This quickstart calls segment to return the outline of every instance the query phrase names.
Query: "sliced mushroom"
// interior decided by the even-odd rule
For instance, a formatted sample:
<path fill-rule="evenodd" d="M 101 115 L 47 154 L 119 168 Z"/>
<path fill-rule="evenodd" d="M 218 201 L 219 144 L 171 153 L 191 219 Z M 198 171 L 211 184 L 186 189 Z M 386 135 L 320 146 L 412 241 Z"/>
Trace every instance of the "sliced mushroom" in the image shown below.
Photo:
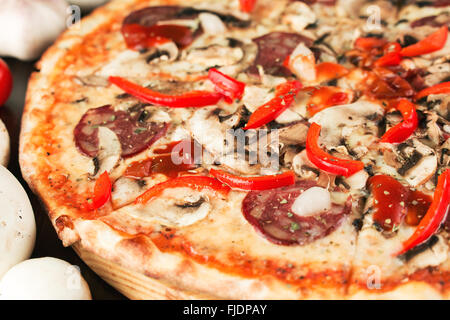
<path fill-rule="evenodd" d="M 108 79 L 105 77 L 94 75 L 90 75 L 86 76 L 80 76 L 75 78 L 76 82 L 77 81 L 84 86 L 95 87 L 107 87 L 110 85 Z"/>
<path fill-rule="evenodd" d="M 308 5 L 302 2 L 291 2 L 286 8 L 282 18 L 282 23 L 291 27 L 295 32 L 301 32 L 307 26 L 315 22 L 316 20 L 316 16 L 314 12 L 310 8 Z"/>
<path fill-rule="evenodd" d="M 420 142 L 418 139 L 411 139 L 392 148 L 392 149 L 396 157 L 390 160 L 394 162 L 389 164 L 394 167 L 395 167 L 399 175 L 409 183 L 412 187 L 416 187 L 425 183 L 431 178 L 432 178 L 437 168 L 437 157 L 433 149 Z"/>
<path fill-rule="evenodd" d="M 231 65 L 225 65 L 221 66 L 220 71 L 224 73 L 229 75 L 236 76 L 242 71 L 248 69 L 252 64 L 256 57 L 258 50 L 257 46 L 254 42 L 246 43 L 245 44 L 240 41 L 236 40 L 232 38 L 228 38 L 229 44 L 231 46 L 240 46 L 244 54 L 241 60 L 237 64 Z"/>
<path fill-rule="evenodd" d="M 306 151 L 302 151 L 295 156 L 292 161 L 292 167 L 296 174 L 300 177 L 306 179 L 314 179 L 318 178 L 320 174 L 320 170 L 313 164 L 310 162 L 306 154 Z"/>
<path fill-rule="evenodd" d="M 178 50 L 176 45 L 172 42 L 168 42 L 160 46 L 151 49 L 142 54 L 140 52 L 132 50 L 126 50 L 113 59 L 106 65 L 96 72 L 96 75 L 102 77 L 107 78 L 110 76 L 119 76 L 131 78 L 146 77 L 151 73 L 154 68 L 154 64 L 157 62 L 169 62 L 174 60 L 178 55 Z"/>
<path fill-rule="evenodd" d="M 450 139 L 447 139 L 438 150 L 438 157 L 439 165 L 443 167 L 450 167 Z"/>
<path fill-rule="evenodd" d="M 123 176 L 116 180 L 114 183 L 111 196 L 112 204 L 115 209 L 122 207 L 131 203 L 140 195 L 150 188 L 156 184 L 164 181 L 168 178 L 161 174 L 156 174 L 151 177 L 147 177 L 140 180 L 130 178 Z"/>
<path fill-rule="evenodd" d="M 319 123 L 322 127 L 321 136 L 321 140 L 327 148 L 339 146 L 344 143 L 350 154 L 357 151 L 364 152 L 363 147 L 367 147 L 377 140 L 379 130 L 378 123 L 383 118 L 384 110 L 379 104 L 361 100 L 352 104 L 337 106 L 325 109 L 312 117 L 309 122 Z"/>
<path fill-rule="evenodd" d="M 113 131 L 108 128 L 104 127 L 99 127 L 98 129 L 99 149 L 97 157 L 93 161 L 93 170 L 91 174 L 95 177 L 105 172 L 105 171 L 109 173 L 116 167 L 118 166 L 121 160 L 121 155 L 122 151 L 120 142 L 117 136 Z"/>
<path fill-rule="evenodd" d="M 204 70 L 212 66 L 220 67 L 224 66 L 235 65 L 243 59 L 244 55 L 242 48 L 238 47 L 234 47 L 224 46 L 217 44 L 213 44 L 206 47 L 198 48 L 194 48 L 188 51 L 183 59 L 182 58 L 183 62 L 186 62 L 192 66 L 188 69 L 192 72 L 199 72 Z"/>
<path fill-rule="evenodd" d="M 427 97 L 426 104 L 427 108 L 436 112 L 442 117 L 448 121 L 450 121 L 450 95 L 442 94 L 438 94 L 440 95 L 431 95 Z"/>
<path fill-rule="evenodd" d="M 424 114 L 427 117 L 421 121 L 418 128 L 415 133 L 415 136 L 419 138 L 421 142 L 432 148 L 434 148 L 440 145 L 442 137 L 442 132 L 440 127 L 437 123 L 440 117 L 435 113 L 430 113 L 428 112 Z M 419 109 L 418 111 L 419 115 L 420 113 Z"/>
<path fill-rule="evenodd" d="M 298 122 L 295 122 L 282 128 L 278 129 L 278 132 L 280 143 L 287 145 L 304 145 L 306 141 L 306 138 L 309 127 L 307 121 L 302 121 Z"/>
<path fill-rule="evenodd" d="M 294 171 L 299 177 L 303 179 L 307 179 L 316 180 L 319 186 L 323 187 L 328 188 L 335 186 L 335 182 L 336 176 L 331 174 L 329 174 L 324 171 L 319 170 L 313 163 L 311 163 L 306 154 L 306 150 L 303 150 L 294 157 L 292 161 L 292 167 Z"/>
<path fill-rule="evenodd" d="M 450 73 L 450 55 L 448 56 L 434 61 L 432 65 L 425 70 L 429 73 L 424 78 L 425 85 L 428 87 L 431 86 L 438 84 L 444 81 L 449 77 Z"/>
<path fill-rule="evenodd" d="M 186 129 L 190 132 L 192 137 L 202 145 L 207 152 L 203 158 L 203 163 L 207 165 L 214 164 L 220 164 L 243 174 L 258 174 L 261 168 L 258 154 L 259 146 L 258 135 L 254 130 L 245 131 L 240 128 L 245 122 L 240 121 L 242 114 L 244 109 L 240 108 L 236 112 L 241 114 L 241 116 L 229 115 L 224 118 L 223 114 L 218 109 L 204 108 L 195 111 L 192 117 L 186 123 Z M 269 144 L 271 140 L 269 136 L 265 137 Z"/>
<path fill-rule="evenodd" d="M 173 188 L 165 190 L 161 196 L 152 200 L 148 203 L 143 205 L 130 205 L 120 208 L 119 211 L 137 219 L 147 222 L 153 221 L 168 227 L 185 227 L 196 223 L 206 218 L 214 206 L 214 202 L 220 200 L 214 199 L 210 199 L 206 193 L 195 191 L 189 188 Z"/>
<path fill-rule="evenodd" d="M 432 266 L 437 266 L 445 262 L 448 258 L 448 249 L 449 251 L 448 242 L 441 236 L 436 236 L 430 239 L 432 243 L 425 243 L 423 247 L 417 248 L 416 246 L 416 252 L 412 252 L 413 256 L 406 256 L 408 266 L 415 270 L 421 269 Z"/>

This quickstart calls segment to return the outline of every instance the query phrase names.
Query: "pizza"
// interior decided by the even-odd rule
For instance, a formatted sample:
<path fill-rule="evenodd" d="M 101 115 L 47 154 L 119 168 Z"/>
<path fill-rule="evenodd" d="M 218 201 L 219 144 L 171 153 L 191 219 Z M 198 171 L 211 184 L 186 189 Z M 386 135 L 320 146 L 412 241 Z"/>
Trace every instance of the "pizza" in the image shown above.
<path fill-rule="evenodd" d="M 25 179 L 46 206 L 53 225 L 65 246 L 76 244 L 98 256 L 172 287 L 212 299 L 450 299 L 450 219 L 448 215 L 450 188 L 450 77 L 449 1 L 379 1 L 191 0 L 119 0 L 108 3 L 65 32 L 39 61 L 29 83 L 20 141 L 20 164 Z"/>

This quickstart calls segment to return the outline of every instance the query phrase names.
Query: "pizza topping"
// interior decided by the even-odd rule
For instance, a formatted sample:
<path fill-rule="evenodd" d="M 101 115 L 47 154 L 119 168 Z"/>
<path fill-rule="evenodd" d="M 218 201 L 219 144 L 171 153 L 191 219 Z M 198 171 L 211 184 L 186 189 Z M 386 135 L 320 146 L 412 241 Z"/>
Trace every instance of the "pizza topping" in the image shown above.
<path fill-rule="evenodd" d="M 84 154 L 90 157 L 96 157 L 99 153 L 99 127 L 106 127 L 116 134 L 120 142 L 122 153 L 122 157 L 130 157 L 144 150 L 150 146 L 162 136 L 164 135 L 167 129 L 168 125 L 164 123 L 151 122 L 147 121 L 139 121 L 141 114 L 146 110 L 128 111 L 115 110 L 112 106 L 109 105 L 98 108 L 94 108 L 87 111 L 83 116 L 77 125 L 74 130 L 75 142 L 78 149 Z"/>
<path fill-rule="evenodd" d="M 265 237 L 270 241 L 276 244 L 285 245 L 305 245 L 328 235 L 338 228 L 349 212 L 350 214 L 351 206 L 349 200 L 344 204 L 331 203 L 330 207 L 321 205 L 316 208 L 316 213 L 310 211 L 315 208 L 310 207 L 306 215 L 299 215 L 292 211 L 295 203 L 300 196 L 309 189 L 315 187 L 317 188 L 315 183 L 310 181 L 297 181 L 295 185 L 264 191 L 253 191 L 247 194 L 242 205 L 242 211 L 246 219 Z M 325 193 L 315 189 L 299 200 L 302 203 L 306 201 L 306 197 L 313 197 L 309 202 L 315 201 L 320 203 L 323 200 L 317 201 L 317 197 L 318 193 Z M 296 205 L 296 209 L 300 210 Z"/>
<path fill-rule="evenodd" d="M 257 0 L 239 0 L 240 6 L 241 11 L 248 13 L 250 13 L 254 8 L 256 4 Z"/>
<path fill-rule="evenodd" d="M 433 86 L 422 90 L 416 94 L 415 99 L 418 100 L 422 98 L 430 95 L 439 94 L 450 94 L 450 81 L 446 82 L 444 82 Z"/>
<path fill-rule="evenodd" d="M 295 200 L 293 204 L 291 209 L 294 214 L 305 217 L 314 215 L 331 210 L 331 205 L 332 205 L 330 192 L 324 188 L 318 187 L 311 187 L 299 195 Z"/>
<path fill-rule="evenodd" d="M 258 65 L 262 67 L 265 74 L 276 76 L 291 76 L 292 72 L 282 64 L 300 43 L 304 43 L 307 47 L 311 47 L 314 42 L 310 39 L 297 33 L 273 32 L 254 39 L 252 40 L 258 45 L 258 53 L 251 67 L 246 71 L 253 75 L 259 75 Z"/>
<path fill-rule="evenodd" d="M 224 23 L 222 21 L 217 15 L 210 13 L 205 12 L 199 14 L 199 18 L 203 31 L 208 34 L 214 35 L 218 35 L 225 32 L 226 31 L 226 27 Z"/>
<path fill-rule="evenodd" d="M 317 79 L 316 79 L 318 83 L 322 83 L 326 81 L 329 81 L 341 78 L 349 73 L 349 70 L 343 66 L 339 64 L 330 62 L 325 62 L 318 64 L 316 67 Z"/>
<path fill-rule="evenodd" d="M 388 43 L 384 48 L 384 55 L 376 60 L 374 63 L 374 66 L 379 67 L 395 66 L 400 64 L 402 57 L 400 53 L 401 49 L 401 45 L 396 42 L 392 42 L 394 43 Z"/>
<path fill-rule="evenodd" d="M 424 216 L 432 201 L 429 196 L 418 191 L 409 189 L 392 177 L 385 175 L 377 175 L 369 179 L 369 186 L 374 198 L 374 204 L 375 212 L 372 218 L 378 227 L 386 231 L 396 231 L 404 220 L 407 225 L 416 226 Z"/>
<path fill-rule="evenodd" d="M 297 46 L 292 53 L 292 54 L 287 57 L 283 64 L 286 67 L 301 80 L 308 82 L 312 82 L 316 80 L 316 70 L 315 57 L 312 51 L 301 42 Z"/>
<path fill-rule="evenodd" d="M 422 143 L 418 139 L 414 138 L 415 139 L 410 139 L 405 142 L 392 147 L 383 149 L 384 157 L 387 164 L 395 168 L 397 171 L 410 186 L 416 187 L 429 181 L 436 171 L 437 167 L 437 157 L 433 149 Z M 389 159 L 393 150 L 394 155 L 393 162 Z"/>
<path fill-rule="evenodd" d="M 365 164 L 360 161 L 351 160 L 343 159 L 332 156 L 326 152 L 321 149 L 318 142 L 320 134 L 321 128 L 320 124 L 312 123 L 308 132 L 306 147 L 307 155 L 310 161 L 319 168 L 327 172 L 334 174 L 343 176 L 348 177 L 363 169 Z"/>
<path fill-rule="evenodd" d="M 324 86 L 316 86 L 314 87 L 307 87 L 302 89 L 311 95 L 307 103 L 307 109 L 310 116 L 313 116 L 317 113 L 325 109 L 333 106 L 346 104 L 350 103 L 353 97 L 353 92 L 349 91 L 345 91 L 338 87 Z"/>
<path fill-rule="evenodd" d="M 401 99 L 395 108 L 400 111 L 403 117 L 403 121 L 387 131 L 381 139 L 381 142 L 394 143 L 400 143 L 404 141 L 410 137 L 418 127 L 418 119 L 415 106 L 412 103 L 405 99 Z"/>
<path fill-rule="evenodd" d="M 382 100 L 387 99 L 407 98 L 413 96 L 415 92 L 410 83 L 403 78 L 399 75 L 392 71 L 386 68 L 375 67 L 365 80 L 366 87 L 364 92 L 367 96 Z"/>
<path fill-rule="evenodd" d="M 194 35 L 188 27 L 176 25 L 156 25 L 148 27 L 134 24 L 123 25 L 122 32 L 128 48 L 138 51 L 160 45 L 170 41 L 172 41 L 181 48 L 183 48 L 191 44 L 194 39 Z"/>
<path fill-rule="evenodd" d="M 124 176 L 136 179 L 141 179 L 157 173 L 163 174 L 171 178 L 177 177 L 180 173 L 195 169 L 196 168 L 194 152 L 196 146 L 194 146 L 194 141 L 188 140 L 180 141 L 175 142 L 174 149 L 180 149 L 176 151 L 171 150 L 146 159 L 134 162 L 127 166 Z"/>
<path fill-rule="evenodd" d="M 244 128 L 244 130 L 253 129 L 258 128 L 274 120 L 292 105 L 298 92 L 299 92 L 302 86 L 299 81 L 290 81 L 278 85 L 275 91 L 275 97 L 265 104 L 261 106 L 251 114 L 248 124 Z"/>
<path fill-rule="evenodd" d="M 107 172 L 110 173 L 119 163 L 121 159 L 122 149 L 121 144 L 117 135 L 113 131 L 106 127 L 100 126 L 98 129 L 98 151 L 97 156 L 93 158 L 93 169 L 92 176 L 96 177 L 95 176 L 99 173 Z"/>
<path fill-rule="evenodd" d="M 175 42 L 180 48 L 184 48 L 190 45 L 204 30 L 208 33 L 218 33 L 223 32 L 225 27 L 222 21 L 238 27 L 244 27 L 248 26 L 249 22 L 241 20 L 233 16 L 218 13 L 207 10 L 195 9 L 190 7 L 168 6 L 158 6 L 154 7 L 150 7 L 135 11 L 125 18 L 122 28 L 122 33 L 129 49 L 141 51 L 169 41 Z M 191 28 L 176 22 L 186 20 L 196 20 L 198 17 L 203 28 Z"/>
<path fill-rule="evenodd" d="M 244 177 L 233 175 L 224 171 L 215 169 L 211 169 L 209 173 L 223 183 L 235 189 L 246 190 L 265 190 L 277 188 L 291 185 L 295 183 L 295 175 L 293 171 L 288 171 L 278 175 L 272 175 L 253 177 Z"/>
<path fill-rule="evenodd" d="M 128 15 L 124 20 L 123 25 L 134 24 L 138 24 L 147 27 L 153 26 L 164 21 L 183 20 L 192 20 L 197 18 L 202 13 L 209 13 L 218 16 L 223 22 L 239 28 L 249 27 L 250 21 L 242 20 L 234 16 L 208 10 L 204 9 L 198 9 L 190 7 L 172 6 L 152 6 L 135 11 Z"/>
<path fill-rule="evenodd" d="M 157 197 L 163 193 L 165 189 L 178 188 L 189 188 L 197 191 L 208 190 L 212 192 L 217 196 L 226 197 L 231 189 L 214 178 L 205 176 L 183 176 L 165 181 L 154 186 L 138 197 L 135 201 L 136 204 L 144 204 L 150 201 L 154 198 Z"/>
<path fill-rule="evenodd" d="M 414 44 L 404 48 L 400 52 L 401 56 L 411 57 L 431 53 L 438 50 L 442 49 L 445 45 L 447 40 L 448 34 L 448 27 L 443 25 L 440 29 L 428 36 L 424 39 Z"/>
<path fill-rule="evenodd" d="M 106 204 L 109 200 L 111 196 L 112 184 L 107 172 L 103 172 L 96 181 L 94 188 L 94 192 L 92 198 L 88 199 L 83 205 L 83 209 L 87 211 L 91 211 L 96 210 L 100 208 Z"/>
<path fill-rule="evenodd" d="M 438 230 L 442 223 L 444 223 L 448 214 L 450 203 L 450 170 L 447 170 L 439 176 L 437 185 L 434 193 L 433 200 L 424 218 L 420 222 L 413 235 L 402 244 L 402 249 L 395 254 L 397 256 L 405 253 L 409 250 L 425 242 Z"/>
<path fill-rule="evenodd" d="M 120 77 L 110 77 L 109 79 L 110 83 L 114 84 L 126 92 L 132 95 L 142 101 L 147 103 L 174 108 L 203 107 L 216 104 L 224 97 L 219 93 L 215 92 L 199 91 L 193 91 L 178 95 L 169 95 L 160 93 L 138 85 Z"/>
<path fill-rule="evenodd" d="M 209 70 L 208 77 L 210 81 L 214 83 L 216 90 L 223 95 L 231 102 L 236 99 L 240 100 L 244 93 L 245 87 L 245 83 L 236 80 L 222 73 L 216 69 L 213 68 Z"/>
<path fill-rule="evenodd" d="M 286 8 L 284 14 L 282 18 L 282 22 L 284 25 L 288 25 L 293 29 L 298 32 L 304 30 L 308 25 L 313 24 L 316 20 L 316 16 L 314 12 L 307 4 L 300 2 L 291 2 Z"/>

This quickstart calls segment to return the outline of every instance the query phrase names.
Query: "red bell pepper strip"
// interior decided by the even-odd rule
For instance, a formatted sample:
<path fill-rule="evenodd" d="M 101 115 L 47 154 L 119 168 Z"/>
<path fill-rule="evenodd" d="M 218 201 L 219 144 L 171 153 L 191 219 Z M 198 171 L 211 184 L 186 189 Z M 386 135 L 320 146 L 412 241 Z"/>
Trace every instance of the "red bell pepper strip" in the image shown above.
<path fill-rule="evenodd" d="M 399 65 L 402 59 L 402 57 L 400 53 L 401 49 L 402 49 L 399 43 L 395 42 L 392 42 L 385 45 L 384 50 L 384 55 L 375 61 L 374 64 L 377 67 L 394 66 Z"/>
<path fill-rule="evenodd" d="M 410 137 L 414 132 L 418 126 L 418 118 L 414 104 L 405 99 L 400 99 L 396 109 L 400 111 L 403 117 L 403 121 L 395 126 L 389 129 L 381 138 L 381 142 L 390 143 L 400 143 L 404 141 Z"/>
<path fill-rule="evenodd" d="M 416 94 L 415 99 L 416 100 L 418 100 L 426 96 L 434 94 L 449 94 L 450 92 L 450 81 L 446 82 L 444 82 L 433 86 L 422 90 Z"/>
<path fill-rule="evenodd" d="M 7 64 L 1 59 L 0 60 L 0 106 L 2 106 L 8 99 L 12 89 L 13 83 L 13 79 L 9 68 Z"/>
<path fill-rule="evenodd" d="M 156 197 L 162 194 L 166 189 L 171 188 L 181 188 L 185 187 L 190 188 L 197 191 L 208 190 L 216 194 L 216 195 L 226 197 L 231 189 L 214 178 L 205 176 L 182 176 L 177 178 L 171 179 L 164 182 L 158 184 L 152 187 L 137 198 L 135 201 L 136 204 L 144 204 Z"/>
<path fill-rule="evenodd" d="M 321 149 L 319 145 L 318 140 L 320 135 L 321 127 L 318 123 L 312 123 L 308 131 L 306 145 L 306 150 L 308 159 L 316 166 L 320 169 L 333 174 L 348 177 L 361 170 L 364 168 L 364 163 L 360 161 L 343 159 L 338 158 L 331 155 Z"/>
<path fill-rule="evenodd" d="M 272 175 L 252 177 L 244 177 L 233 175 L 221 170 L 211 169 L 209 173 L 223 183 L 233 188 L 250 191 L 255 190 L 265 190 L 277 188 L 285 186 L 293 185 L 295 182 L 295 173 L 291 171 L 288 171 L 278 175 Z"/>
<path fill-rule="evenodd" d="M 220 72 L 217 69 L 213 68 L 209 70 L 208 75 L 209 80 L 214 83 L 216 91 L 220 93 L 225 96 L 228 101 L 230 102 L 236 99 L 241 99 L 244 93 L 245 87 L 245 83 L 236 80 Z"/>
<path fill-rule="evenodd" d="M 405 253 L 409 250 L 426 241 L 437 231 L 446 218 L 449 210 L 450 200 L 450 169 L 448 169 L 439 176 L 437 185 L 431 205 L 415 231 L 410 238 L 403 242 L 401 250 L 394 255 L 396 256 L 401 255 Z"/>
<path fill-rule="evenodd" d="M 428 36 L 424 39 L 412 45 L 406 47 L 401 50 L 400 53 L 402 56 L 411 57 L 430 53 L 442 49 L 445 45 L 447 40 L 448 34 L 448 29 L 447 24 L 435 32 Z"/>
<path fill-rule="evenodd" d="M 276 88 L 275 93 L 275 97 L 265 104 L 261 106 L 251 115 L 248 123 L 243 129 L 245 130 L 258 128 L 274 120 L 282 113 L 291 106 L 294 101 L 297 94 L 300 90 L 302 88 L 302 84 L 298 81 L 291 81 L 280 84 Z"/>
<path fill-rule="evenodd" d="M 402 59 L 402 56 L 397 52 L 390 52 L 381 57 L 374 62 L 374 65 L 378 67 L 393 66 L 399 65 Z"/>
<path fill-rule="evenodd" d="M 248 13 L 252 11 L 254 8 L 256 4 L 257 0 L 240 0 L 240 7 L 241 11 Z"/>
<path fill-rule="evenodd" d="M 216 104 L 223 96 L 219 93 L 215 92 L 199 91 L 193 91 L 185 93 L 181 95 L 169 95 L 160 93 L 144 87 L 140 86 L 125 79 L 124 78 L 111 76 L 109 78 L 109 82 L 114 84 L 129 94 L 144 102 L 174 108 L 203 107 Z"/>
<path fill-rule="evenodd" d="M 86 202 L 83 206 L 83 209 L 87 211 L 92 211 L 98 209 L 107 203 L 111 196 L 112 185 L 111 181 L 107 172 L 106 171 L 100 175 L 95 184 L 93 197 Z"/>
<path fill-rule="evenodd" d="M 385 39 L 381 39 L 373 37 L 363 37 L 361 38 L 357 38 L 354 45 L 356 49 L 360 49 L 364 51 L 370 51 L 373 49 L 377 48 L 381 48 L 386 45 L 387 41 Z"/>

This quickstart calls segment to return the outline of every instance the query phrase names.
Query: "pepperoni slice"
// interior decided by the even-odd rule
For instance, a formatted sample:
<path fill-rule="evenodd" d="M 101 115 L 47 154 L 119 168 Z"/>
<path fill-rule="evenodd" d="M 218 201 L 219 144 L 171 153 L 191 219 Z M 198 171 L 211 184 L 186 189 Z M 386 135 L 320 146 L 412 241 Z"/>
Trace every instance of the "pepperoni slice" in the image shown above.
<path fill-rule="evenodd" d="M 262 66 L 266 74 L 277 76 L 289 76 L 293 74 L 282 64 L 291 53 L 292 53 L 299 43 L 303 42 L 307 47 L 311 47 L 313 44 L 313 40 L 299 34 L 282 32 L 273 32 L 254 39 L 252 40 L 258 45 L 258 54 L 252 66 L 250 66 L 247 72 L 253 75 L 258 75 L 258 65 Z"/>
<path fill-rule="evenodd" d="M 330 211 L 311 216 L 299 216 L 292 213 L 291 208 L 297 197 L 306 190 L 317 185 L 315 182 L 307 181 L 298 181 L 295 185 L 281 188 L 263 191 L 253 191 L 249 193 L 243 201 L 242 208 L 243 213 L 248 222 L 254 226 L 260 233 L 270 241 L 276 244 L 283 245 L 304 245 L 326 236 L 336 230 L 351 210 L 351 205 L 350 201 L 345 205 L 332 204 L 332 207 Z"/>
<path fill-rule="evenodd" d="M 116 134 L 121 144 L 123 157 L 130 157 L 146 149 L 166 133 L 169 124 L 162 123 L 158 123 L 146 121 L 148 112 L 141 108 L 131 111 L 117 111 L 110 105 L 88 110 L 83 116 L 77 125 L 74 130 L 75 143 L 79 150 L 84 154 L 91 157 L 95 157 L 98 152 L 99 143 L 98 136 L 98 127 L 102 126 L 110 129 Z"/>

